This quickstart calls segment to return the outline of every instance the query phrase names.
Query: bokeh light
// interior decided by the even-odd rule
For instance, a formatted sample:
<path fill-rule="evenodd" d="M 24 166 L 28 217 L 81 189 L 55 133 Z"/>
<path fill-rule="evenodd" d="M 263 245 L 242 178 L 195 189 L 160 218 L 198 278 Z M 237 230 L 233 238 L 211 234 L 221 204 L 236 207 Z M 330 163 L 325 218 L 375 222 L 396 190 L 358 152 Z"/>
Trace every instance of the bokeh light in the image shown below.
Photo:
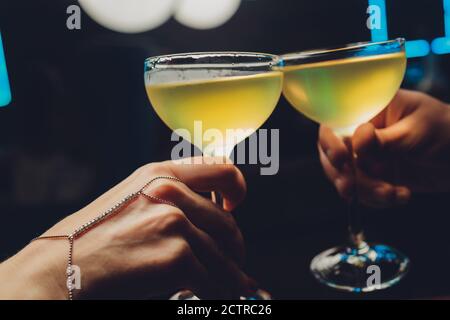
<path fill-rule="evenodd" d="M 172 15 L 174 11 L 174 7 L 178 2 L 175 0 L 79 0 L 80 5 L 91 18 L 101 25 L 112 30 L 125 33 L 137 33 L 147 31 L 155 28 L 166 22 Z"/>
<path fill-rule="evenodd" d="M 189 27 L 196 29 L 209 29 L 218 27 L 222 25 L 232 18 L 233 16 L 239 8 L 241 0 L 181 0 L 177 6 L 174 17 L 179 22 Z"/>

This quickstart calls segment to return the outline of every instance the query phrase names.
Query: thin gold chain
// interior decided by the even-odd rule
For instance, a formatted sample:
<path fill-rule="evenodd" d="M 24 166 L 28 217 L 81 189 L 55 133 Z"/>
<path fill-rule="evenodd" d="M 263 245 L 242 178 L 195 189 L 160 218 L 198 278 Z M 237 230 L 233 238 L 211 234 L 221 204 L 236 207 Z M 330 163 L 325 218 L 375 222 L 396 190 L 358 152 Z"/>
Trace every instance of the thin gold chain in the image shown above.
<path fill-rule="evenodd" d="M 77 228 L 71 233 L 67 235 L 60 235 L 40 236 L 33 239 L 30 242 L 38 240 L 60 240 L 64 239 L 69 241 L 69 248 L 66 272 L 67 279 L 68 297 L 69 300 L 73 300 L 73 292 L 74 288 L 71 277 L 73 273 L 73 258 L 74 240 L 91 229 L 105 219 L 116 213 L 127 203 L 132 200 L 136 199 L 141 196 L 148 200 L 176 207 L 179 207 L 174 203 L 145 193 L 145 190 L 154 182 L 161 179 L 164 179 L 182 183 L 182 181 L 175 177 L 169 176 L 158 176 L 148 182 L 138 191 L 127 196 L 117 203 L 112 207 L 93 219 Z"/>

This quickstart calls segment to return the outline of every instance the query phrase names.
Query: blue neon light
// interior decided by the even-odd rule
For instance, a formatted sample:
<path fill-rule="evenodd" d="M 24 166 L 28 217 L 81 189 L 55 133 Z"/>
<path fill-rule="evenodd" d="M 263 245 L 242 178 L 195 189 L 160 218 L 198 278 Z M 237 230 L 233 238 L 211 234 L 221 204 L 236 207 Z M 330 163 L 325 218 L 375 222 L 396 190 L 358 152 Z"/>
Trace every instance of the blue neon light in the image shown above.
<path fill-rule="evenodd" d="M 445 35 L 446 37 L 450 37 L 450 0 L 443 0 L 444 16 Z"/>
<path fill-rule="evenodd" d="M 445 37 L 441 37 L 433 40 L 431 46 L 433 53 L 438 54 L 449 54 L 450 52 L 450 38 Z"/>
<path fill-rule="evenodd" d="M 430 52 L 430 46 L 427 40 L 410 40 L 405 43 L 406 52 L 408 58 L 419 57 L 427 56 Z"/>
<path fill-rule="evenodd" d="M 6 64 L 3 47 L 2 39 L 0 33 L 0 107 L 3 107 L 7 105 L 11 102 L 11 93 L 10 88 L 7 71 Z"/>
<path fill-rule="evenodd" d="M 389 39 L 387 21 L 386 0 L 369 0 L 369 6 L 374 5 L 380 7 L 381 23 L 381 29 L 371 29 L 371 35 L 372 41 L 375 42 L 385 41 Z M 428 55 L 431 51 L 429 42 L 425 40 L 419 39 L 421 40 L 408 40 L 405 45 L 406 50 L 406 54 L 408 58 L 422 57 Z M 446 32 L 448 31 L 450 35 L 450 0 L 444 0 L 444 7 L 447 6 L 448 15 L 446 15 Z M 435 52 L 434 47 L 433 48 L 433 52 Z"/>
<path fill-rule="evenodd" d="M 438 54 L 449 54 L 450 52 L 450 0 L 443 0 L 444 18 L 444 30 L 445 34 L 444 37 L 437 38 L 432 41 L 431 46 L 433 53 Z"/>
<path fill-rule="evenodd" d="M 372 41 L 375 42 L 380 42 L 388 40 L 388 35 L 387 16 L 386 9 L 385 0 L 369 0 L 369 6 L 376 6 L 380 8 L 381 22 L 381 28 L 379 29 L 372 29 L 371 32 Z"/>

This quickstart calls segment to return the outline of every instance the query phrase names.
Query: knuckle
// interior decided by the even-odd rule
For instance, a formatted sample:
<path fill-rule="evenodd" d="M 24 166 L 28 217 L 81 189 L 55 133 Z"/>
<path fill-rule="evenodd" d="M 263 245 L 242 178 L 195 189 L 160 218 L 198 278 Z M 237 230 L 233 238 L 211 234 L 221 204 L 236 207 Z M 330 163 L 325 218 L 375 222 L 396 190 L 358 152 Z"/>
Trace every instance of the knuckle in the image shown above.
<path fill-rule="evenodd" d="M 156 164 L 152 163 L 148 163 L 150 164 L 146 164 L 140 167 L 136 170 L 140 175 L 150 176 L 155 170 Z"/>
<path fill-rule="evenodd" d="M 182 211 L 176 208 L 171 207 L 171 211 L 163 216 L 160 221 L 162 230 L 169 233 L 184 233 L 187 229 L 189 226 L 189 222 L 187 218 Z"/>
<path fill-rule="evenodd" d="M 183 192 L 180 185 L 175 182 L 170 182 L 165 180 L 157 184 L 156 183 L 154 187 L 151 191 L 152 195 L 154 196 L 165 200 L 178 199 L 183 196 Z"/>
<path fill-rule="evenodd" d="M 189 244 L 186 240 L 182 239 L 175 239 L 173 245 L 171 249 L 171 264 L 174 265 L 186 265 L 190 263 L 193 259 L 194 255 Z"/>

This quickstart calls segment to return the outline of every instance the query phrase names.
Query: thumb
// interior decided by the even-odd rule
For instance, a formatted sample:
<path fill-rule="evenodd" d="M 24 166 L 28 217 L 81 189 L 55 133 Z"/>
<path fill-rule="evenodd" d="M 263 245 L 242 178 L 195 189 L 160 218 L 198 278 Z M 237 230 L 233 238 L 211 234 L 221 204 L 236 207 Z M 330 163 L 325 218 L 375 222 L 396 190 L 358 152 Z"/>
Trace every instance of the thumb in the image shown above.
<path fill-rule="evenodd" d="M 413 117 L 407 117 L 387 127 L 379 129 L 374 129 L 375 138 L 379 147 L 379 151 L 381 151 L 386 154 L 402 154 L 410 150 L 411 146 L 411 140 L 410 138 L 413 132 L 412 131 L 418 129 L 414 127 L 413 122 Z"/>
<path fill-rule="evenodd" d="M 364 124 L 357 128 L 353 136 L 352 141 L 354 152 L 360 157 L 378 157 L 385 156 L 389 154 L 393 154 L 404 153 L 410 149 L 409 136 L 411 132 L 411 128 L 410 119 L 406 118 L 394 124 L 385 128 L 378 129 L 371 123 Z"/>
<path fill-rule="evenodd" d="M 352 143 L 354 151 L 357 156 L 358 165 L 365 171 L 374 173 L 383 171 L 383 164 L 387 164 L 392 157 L 396 154 L 404 152 L 408 149 L 407 136 L 407 131 L 403 122 L 401 121 L 386 128 L 378 129 L 371 123 L 367 123 L 359 127 L 355 132 L 352 139 Z"/>
<path fill-rule="evenodd" d="M 371 123 L 366 123 L 357 128 L 352 138 L 352 144 L 354 153 L 360 158 L 371 157 L 376 156 L 381 150 L 381 143 L 379 138 L 377 135 L 375 126 Z"/>

